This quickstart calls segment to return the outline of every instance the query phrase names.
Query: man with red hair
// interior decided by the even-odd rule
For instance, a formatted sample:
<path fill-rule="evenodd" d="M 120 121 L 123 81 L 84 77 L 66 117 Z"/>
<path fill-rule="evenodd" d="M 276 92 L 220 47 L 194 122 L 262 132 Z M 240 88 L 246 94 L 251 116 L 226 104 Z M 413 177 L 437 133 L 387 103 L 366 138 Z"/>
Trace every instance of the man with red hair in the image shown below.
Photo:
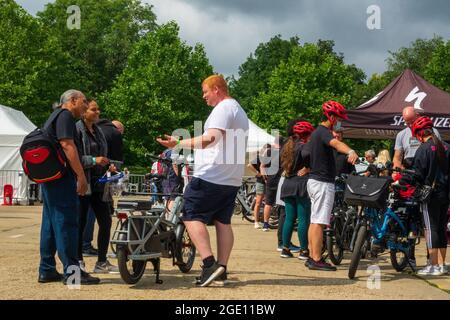
<path fill-rule="evenodd" d="M 157 139 L 157 141 L 168 148 L 195 149 L 194 177 L 186 188 L 184 196 L 185 201 L 182 218 L 190 236 L 203 261 L 202 272 L 196 284 L 202 287 L 207 286 L 217 279 L 224 282 L 227 278 L 226 268 L 234 242 L 234 238 L 231 226 L 231 219 L 234 209 L 236 195 L 241 184 L 244 171 L 248 129 L 248 117 L 237 101 L 229 96 L 227 85 L 223 77 L 219 75 L 213 75 L 204 80 L 202 85 L 203 97 L 208 105 L 214 107 L 205 124 L 203 135 L 189 139 L 179 140 L 175 137 L 166 135 L 166 139 Z M 212 252 L 209 235 L 206 225 L 211 223 L 215 225 L 217 236 L 217 262 Z"/>

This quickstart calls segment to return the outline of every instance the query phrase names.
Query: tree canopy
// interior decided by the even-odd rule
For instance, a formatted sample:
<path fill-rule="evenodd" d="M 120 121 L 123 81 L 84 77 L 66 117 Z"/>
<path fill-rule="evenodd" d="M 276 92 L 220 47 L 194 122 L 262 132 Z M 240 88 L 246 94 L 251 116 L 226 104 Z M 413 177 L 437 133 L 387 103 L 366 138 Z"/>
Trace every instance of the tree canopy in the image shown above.
<path fill-rule="evenodd" d="M 143 161 L 145 154 L 157 150 L 161 150 L 161 146 L 155 141 L 156 137 L 164 133 L 169 134 L 174 130 L 180 128 L 192 129 L 195 120 L 205 120 L 210 110 L 203 101 L 202 96 L 201 83 L 208 76 L 212 74 L 213 70 L 201 45 L 197 45 L 193 48 L 179 39 L 179 29 L 176 23 L 170 22 L 147 34 L 134 48 L 130 55 L 127 66 L 116 82 L 113 88 L 103 96 L 101 100 L 108 114 L 115 118 L 120 119 L 125 125 L 127 146 L 136 161 Z"/>

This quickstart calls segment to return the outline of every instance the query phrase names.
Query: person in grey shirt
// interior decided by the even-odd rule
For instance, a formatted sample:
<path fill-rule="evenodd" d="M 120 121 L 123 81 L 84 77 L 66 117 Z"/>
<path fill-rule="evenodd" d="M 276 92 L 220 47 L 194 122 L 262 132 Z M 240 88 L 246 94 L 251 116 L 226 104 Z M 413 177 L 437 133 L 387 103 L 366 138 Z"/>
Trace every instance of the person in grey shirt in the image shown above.
<path fill-rule="evenodd" d="M 394 148 L 395 150 L 393 161 L 394 168 L 396 167 L 400 168 L 404 168 L 403 161 L 405 159 L 410 159 L 414 158 L 415 153 L 420 145 L 420 141 L 413 136 L 410 128 L 412 124 L 420 115 L 414 107 L 408 106 L 403 109 L 402 115 L 407 127 L 401 131 L 397 134 Z M 433 128 L 435 135 L 440 138 L 438 131 L 434 128 Z"/>

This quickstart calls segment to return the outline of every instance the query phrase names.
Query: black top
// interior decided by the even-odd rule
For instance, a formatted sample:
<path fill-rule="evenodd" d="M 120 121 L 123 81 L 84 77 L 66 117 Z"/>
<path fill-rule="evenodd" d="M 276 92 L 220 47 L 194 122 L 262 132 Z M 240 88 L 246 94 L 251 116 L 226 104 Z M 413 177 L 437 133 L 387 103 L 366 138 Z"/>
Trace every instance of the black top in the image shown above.
<path fill-rule="evenodd" d="M 251 164 L 254 169 L 258 171 L 259 174 L 260 172 L 260 168 L 261 162 L 259 156 L 259 152 L 256 158 L 256 162 L 257 163 L 253 163 L 255 160 L 253 160 Z M 265 184 L 265 182 L 261 175 L 256 177 L 256 182 L 263 184 Z"/>
<path fill-rule="evenodd" d="M 407 182 L 413 184 L 415 179 L 417 182 L 431 186 L 436 176 L 436 184 L 432 196 L 441 199 L 447 199 L 448 195 L 449 181 L 448 175 L 449 169 L 449 160 L 450 148 L 448 144 L 444 142 L 445 154 L 444 166 L 440 168 L 437 153 L 437 148 L 431 139 L 420 145 L 415 155 L 413 167 L 415 174 L 412 180 Z"/>
<path fill-rule="evenodd" d="M 355 169 L 354 165 L 353 165 L 347 161 L 347 155 L 342 153 L 337 152 L 337 150 L 334 150 L 334 153 L 336 165 L 336 175 L 339 176 L 342 174 L 350 174 L 355 171 Z"/>
<path fill-rule="evenodd" d="M 312 133 L 309 145 L 310 151 L 310 168 L 311 166 L 310 178 L 320 181 L 334 183 L 335 178 L 336 174 L 336 167 L 333 149 L 329 144 L 332 139 L 334 139 L 330 130 L 323 125 L 319 125 L 316 130 Z"/>
<path fill-rule="evenodd" d="M 58 141 L 64 139 L 68 139 L 76 141 L 77 134 L 76 129 L 75 123 L 76 123 L 75 119 L 70 111 L 66 109 L 59 111 L 61 109 L 57 109 L 52 113 L 61 112 L 53 123 L 53 125 L 49 127 L 49 131 L 52 135 L 56 137 Z M 48 123 L 46 121 L 44 127 L 48 127 Z"/>
<path fill-rule="evenodd" d="M 270 161 L 262 165 L 264 165 L 267 177 L 267 181 L 266 184 L 267 188 L 276 190 L 278 188 L 278 184 L 282 173 L 281 162 L 281 153 L 279 148 L 273 148 L 271 145 L 267 150 L 265 156 L 266 160 L 271 159 L 276 161 Z"/>
<path fill-rule="evenodd" d="M 73 140 L 78 150 L 80 156 L 80 147 L 77 138 L 76 121 L 72 114 L 69 110 L 65 109 L 61 109 L 57 108 L 59 109 L 54 110 L 52 114 L 58 112 L 60 112 L 56 119 L 50 127 L 48 122 L 51 117 L 51 115 L 44 125 L 44 129 L 49 126 L 48 132 L 55 137 L 59 141 L 65 139 Z M 70 163 L 68 160 L 67 164 L 70 165 Z"/>
<path fill-rule="evenodd" d="M 289 197 L 307 197 L 307 185 L 308 175 L 303 176 L 301 177 L 297 175 L 297 172 L 303 168 L 309 166 L 309 151 L 305 144 L 297 143 L 294 148 L 294 162 L 291 174 L 287 175 L 281 189 L 281 193 L 280 198 L 283 199 Z"/>
<path fill-rule="evenodd" d="M 107 157 L 111 160 L 122 161 L 122 163 L 124 159 L 123 154 L 123 139 L 122 135 L 119 131 L 110 120 L 101 119 L 97 124 L 101 129 L 106 139 L 107 143 L 107 147 L 108 152 Z"/>
<path fill-rule="evenodd" d="M 181 179 L 176 173 L 173 167 L 173 162 L 171 162 L 171 165 L 167 164 L 168 168 L 167 178 L 162 181 L 163 188 L 164 187 L 165 187 L 173 189 L 173 188 L 181 183 Z M 172 150 L 168 149 L 163 152 L 165 156 L 165 159 L 169 159 L 169 160 L 173 161 L 172 156 Z M 177 164 L 176 160 L 174 164 Z"/>
<path fill-rule="evenodd" d="M 97 183 L 95 182 L 104 175 L 107 170 L 107 166 L 103 167 L 98 165 L 96 165 L 91 168 L 91 184 L 92 190 L 97 189 L 95 187 Z M 89 139 L 90 155 L 93 157 L 97 157 L 102 156 L 100 153 L 100 149 L 99 144 L 96 139 L 94 135 L 88 130 L 87 129 L 88 139 Z M 103 188 L 98 188 L 101 189 Z"/>

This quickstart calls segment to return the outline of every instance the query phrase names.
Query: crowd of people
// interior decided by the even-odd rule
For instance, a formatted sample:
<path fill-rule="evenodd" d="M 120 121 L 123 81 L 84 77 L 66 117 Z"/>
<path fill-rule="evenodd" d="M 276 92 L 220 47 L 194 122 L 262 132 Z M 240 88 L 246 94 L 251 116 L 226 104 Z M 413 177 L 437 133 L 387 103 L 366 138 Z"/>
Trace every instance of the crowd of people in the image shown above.
<path fill-rule="evenodd" d="M 330 100 L 323 103 L 321 123 L 316 127 L 306 119 L 294 119 L 289 121 L 286 138 L 273 145 L 267 145 L 252 165 L 256 178 L 255 228 L 268 232 L 271 209 L 277 203 L 284 203 L 284 208 L 278 234 L 278 249 L 282 258 L 291 258 L 295 252 L 310 270 L 335 271 L 336 267 L 323 259 L 323 232 L 330 222 L 335 197 L 335 177 L 342 173 L 351 173 L 359 159 L 358 153 L 343 142 L 343 131 L 341 122 L 347 118 L 346 108 L 338 102 Z M 66 110 L 55 120 L 52 129 L 66 156 L 71 169 L 62 179 L 43 184 L 44 208 L 41 235 L 41 262 L 39 272 L 39 282 L 65 281 L 71 274 L 70 265 L 81 269 L 81 284 L 92 284 L 100 282 L 86 272 L 83 261 L 83 235 L 90 208 L 99 223 L 97 262 L 94 272 L 117 272 L 117 268 L 106 259 L 111 225 L 111 203 L 104 199 L 103 186 L 95 182 L 108 170 L 116 171 L 109 159 L 123 160 L 123 155 L 112 155 L 114 144 L 100 125 L 98 103 L 88 100 L 80 91 L 70 90 L 62 95 L 58 107 Z M 236 100 L 229 95 L 226 81 L 221 75 L 212 75 L 202 82 L 203 97 L 212 110 L 204 126 L 204 134 L 193 138 L 181 140 L 177 137 L 167 135 L 156 140 L 170 153 L 172 149 L 195 149 L 194 174 L 185 190 L 182 220 L 202 260 L 202 272 L 195 283 L 203 288 L 214 282 L 227 280 L 227 267 L 234 243 L 234 237 L 231 223 L 236 197 L 244 175 L 246 151 L 238 141 L 243 139 L 245 144 L 249 124 L 246 113 Z M 405 184 L 426 184 L 434 187 L 431 201 L 410 214 L 423 214 L 430 263 L 418 273 L 426 275 L 439 275 L 447 272 L 445 261 L 447 241 L 445 230 L 449 195 L 448 166 L 448 145 L 441 141 L 429 118 L 417 114 L 415 108 L 407 107 L 402 114 L 408 127 L 397 135 L 393 165 L 400 168 L 409 167 L 417 171 L 414 175 L 394 178 Z M 369 150 L 364 154 L 369 166 L 378 163 L 385 165 L 390 161 L 388 150 L 381 150 L 377 156 L 374 150 Z M 217 237 L 217 257 L 213 254 L 207 225 L 215 225 Z M 57 273 L 54 257 L 57 250 L 64 267 L 64 276 Z M 296 220 L 299 246 L 292 245 L 291 240 Z M 123 125 L 111 122 L 119 134 L 123 134 Z M 262 225 L 258 217 L 264 199 Z"/>
<path fill-rule="evenodd" d="M 440 140 L 438 132 L 429 118 L 422 116 L 411 106 L 404 108 L 403 114 L 407 127 L 397 134 L 392 165 L 389 150 L 384 149 L 379 151 L 378 156 L 372 148 L 364 153 L 364 161 L 359 163 L 363 169 L 357 169 L 354 165 L 357 157 L 355 152 L 347 147 L 343 142 L 343 128 L 338 122 L 346 117 L 345 108 L 336 102 L 330 101 L 323 104 L 323 122 L 316 128 L 303 119 L 295 119 L 290 121 L 287 128 L 288 137 L 286 142 L 277 148 L 281 149 L 279 167 L 283 177 L 283 181 L 278 180 L 280 196 L 284 201 L 282 211 L 286 216 L 279 220 L 279 228 L 282 234 L 282 246 L 277 246 L 282 258 L 292 258 L 294 253 L 299 252 L 298 259 L 306 260 L 305 264 L 309 269 L 330 271 L 337 269 L 322 259 L 323 228 L 329 225 L 335 190 L 345 188 L 345 185 L 335 184 L 335 177 L 345 174 L 358 174 L 366 176 L 382 177 L 389 175 L 388 167 L 412 170 L 416 173 L 402 176 L 398 173 L 392 173 L 392 179 L 409 188 L 400 195 L 406 197 L 413 197 L 416 184 L 433 186 L 432 200 L 419 206 L 406 208 L 410 219 L 424 226 L 428 260 L 426 266 L 417 273 L 421 275 L 441 275 L 449 272 L 445 263 L 447 240 L 446 232 L 449 190 L 448 171 L 449 160 L 448 145 Z M 258 220 L 260 205 L 264 199 L 265 182 L 267 178 L 261 173 L 264 166 L 258 158 L 250 165 L 257 174 L 257 205 L 254 209 L 255 228 L 260 228 Z M 299 224 L 297 228 L 299 247 L 292 244 L 291 238 L 295 221 Z M 416 267 L 414 246 L 410 256 L 409 264 Z M 417 238 L 418 230 L 411 229 L 408 236 L 411 240 Z M 265 146 L 259 153 L 266 158 L 269 147 Z M 268 230 L 265 214 L 263 230 Z"/>

